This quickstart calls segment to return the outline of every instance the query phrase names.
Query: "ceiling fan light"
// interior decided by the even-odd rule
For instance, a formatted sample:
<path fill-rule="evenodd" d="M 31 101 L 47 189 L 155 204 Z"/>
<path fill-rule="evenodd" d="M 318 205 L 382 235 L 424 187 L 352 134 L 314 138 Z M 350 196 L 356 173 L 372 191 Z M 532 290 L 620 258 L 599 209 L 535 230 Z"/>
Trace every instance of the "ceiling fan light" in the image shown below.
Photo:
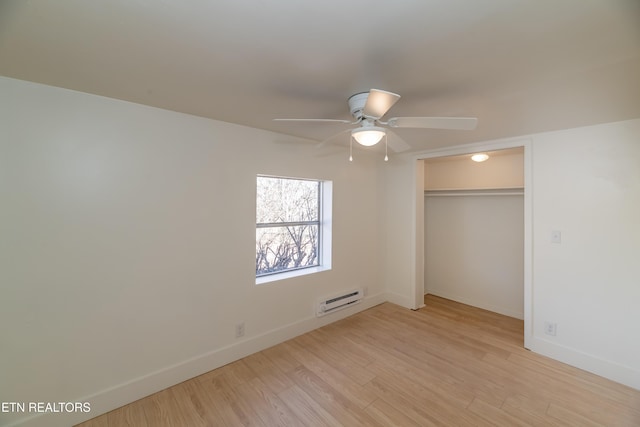
<path fill-rule="evenodd" d="M 478 153 L 471 156 L 471 159 L 476 162 L 482 162 L 486 161 L 489 157 L 488 154 L 484 153 Z"/>
<path fill-rule="evenodd" d="M 377 127 L 370 127 L 366 128 L 354 129 L 352 133 L 353 138 L 360 144 L 364 146 L 372 146 L 378 143 L 384 137 L 385 133 L 384 129 Z"/>

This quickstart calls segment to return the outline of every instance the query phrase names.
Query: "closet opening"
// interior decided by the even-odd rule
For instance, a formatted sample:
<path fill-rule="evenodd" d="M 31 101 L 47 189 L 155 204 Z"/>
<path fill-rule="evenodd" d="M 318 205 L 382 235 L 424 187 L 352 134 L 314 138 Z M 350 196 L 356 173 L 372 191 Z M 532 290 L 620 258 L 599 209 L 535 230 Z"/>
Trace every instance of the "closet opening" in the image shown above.
<path fill-rule="evenodd" d="M 524 247 L 525 243 L 524 218 L 524 146 L 506 149 L 483 152 L 487 159 L 478 162 L 471 159 L 473 153 L 467 154 L 424 159 L 424 295 L 429 294 L 523 320 L 525 316 L 524 304 Z"/>

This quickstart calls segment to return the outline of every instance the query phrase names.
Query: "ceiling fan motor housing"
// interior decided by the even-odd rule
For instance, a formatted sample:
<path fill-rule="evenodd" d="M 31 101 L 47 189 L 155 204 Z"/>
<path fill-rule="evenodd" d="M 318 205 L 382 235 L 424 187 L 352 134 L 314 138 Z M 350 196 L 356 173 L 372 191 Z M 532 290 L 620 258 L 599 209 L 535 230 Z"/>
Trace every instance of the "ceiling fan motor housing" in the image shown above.
<path fill-rule="evenodd" d="M 357 120 L 361 119 L 363 116 L 363 111 L 370 92 L 364 92 L 353 95 L 348 99 L 348 103 L 350 111 L 353 117 Z"/>

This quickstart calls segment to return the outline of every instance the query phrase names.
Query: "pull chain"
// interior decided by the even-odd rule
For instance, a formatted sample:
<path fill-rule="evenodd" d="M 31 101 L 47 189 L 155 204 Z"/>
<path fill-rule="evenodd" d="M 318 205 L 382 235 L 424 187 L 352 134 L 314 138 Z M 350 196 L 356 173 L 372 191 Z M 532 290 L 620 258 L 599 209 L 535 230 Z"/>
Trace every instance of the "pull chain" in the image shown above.
<path fill-rule="evenodd" d="M 350 140 L 350 152 L 349 161 L 352 162 L 353 160 L 352 153 L 353 139 L 353 135 Z"/>
<path fill-rule="evenodd" d="M 385 134 L 385 156 L 384 161 L 387 162 L 389 160 L 388 155 L 388 137 L 386 133 Z"/>

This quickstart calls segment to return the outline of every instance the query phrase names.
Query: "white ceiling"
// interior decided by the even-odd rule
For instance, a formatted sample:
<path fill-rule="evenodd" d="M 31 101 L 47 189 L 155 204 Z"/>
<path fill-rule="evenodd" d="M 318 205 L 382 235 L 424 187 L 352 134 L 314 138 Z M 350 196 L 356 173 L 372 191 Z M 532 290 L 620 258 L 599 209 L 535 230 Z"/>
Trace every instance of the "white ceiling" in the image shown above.
<path fill-rule="evenodd" d="M 272 118 L 289 117 L 351 119 L 345 100 L 352 94 L 376 88 L 399 93 L 402 97 L 387 116 L 476 116 L 480 122 L 476 131 L 397 130 L 397 134 L 417 150 L 640 117 L 640 0 L 357 0 L 274 0 L 270 1 L 200 0 L 1 0 L 0 5 L 0 75 L 57 86 L 322 141 L 344 128 L 337 126 L 275 123 Z"/>

